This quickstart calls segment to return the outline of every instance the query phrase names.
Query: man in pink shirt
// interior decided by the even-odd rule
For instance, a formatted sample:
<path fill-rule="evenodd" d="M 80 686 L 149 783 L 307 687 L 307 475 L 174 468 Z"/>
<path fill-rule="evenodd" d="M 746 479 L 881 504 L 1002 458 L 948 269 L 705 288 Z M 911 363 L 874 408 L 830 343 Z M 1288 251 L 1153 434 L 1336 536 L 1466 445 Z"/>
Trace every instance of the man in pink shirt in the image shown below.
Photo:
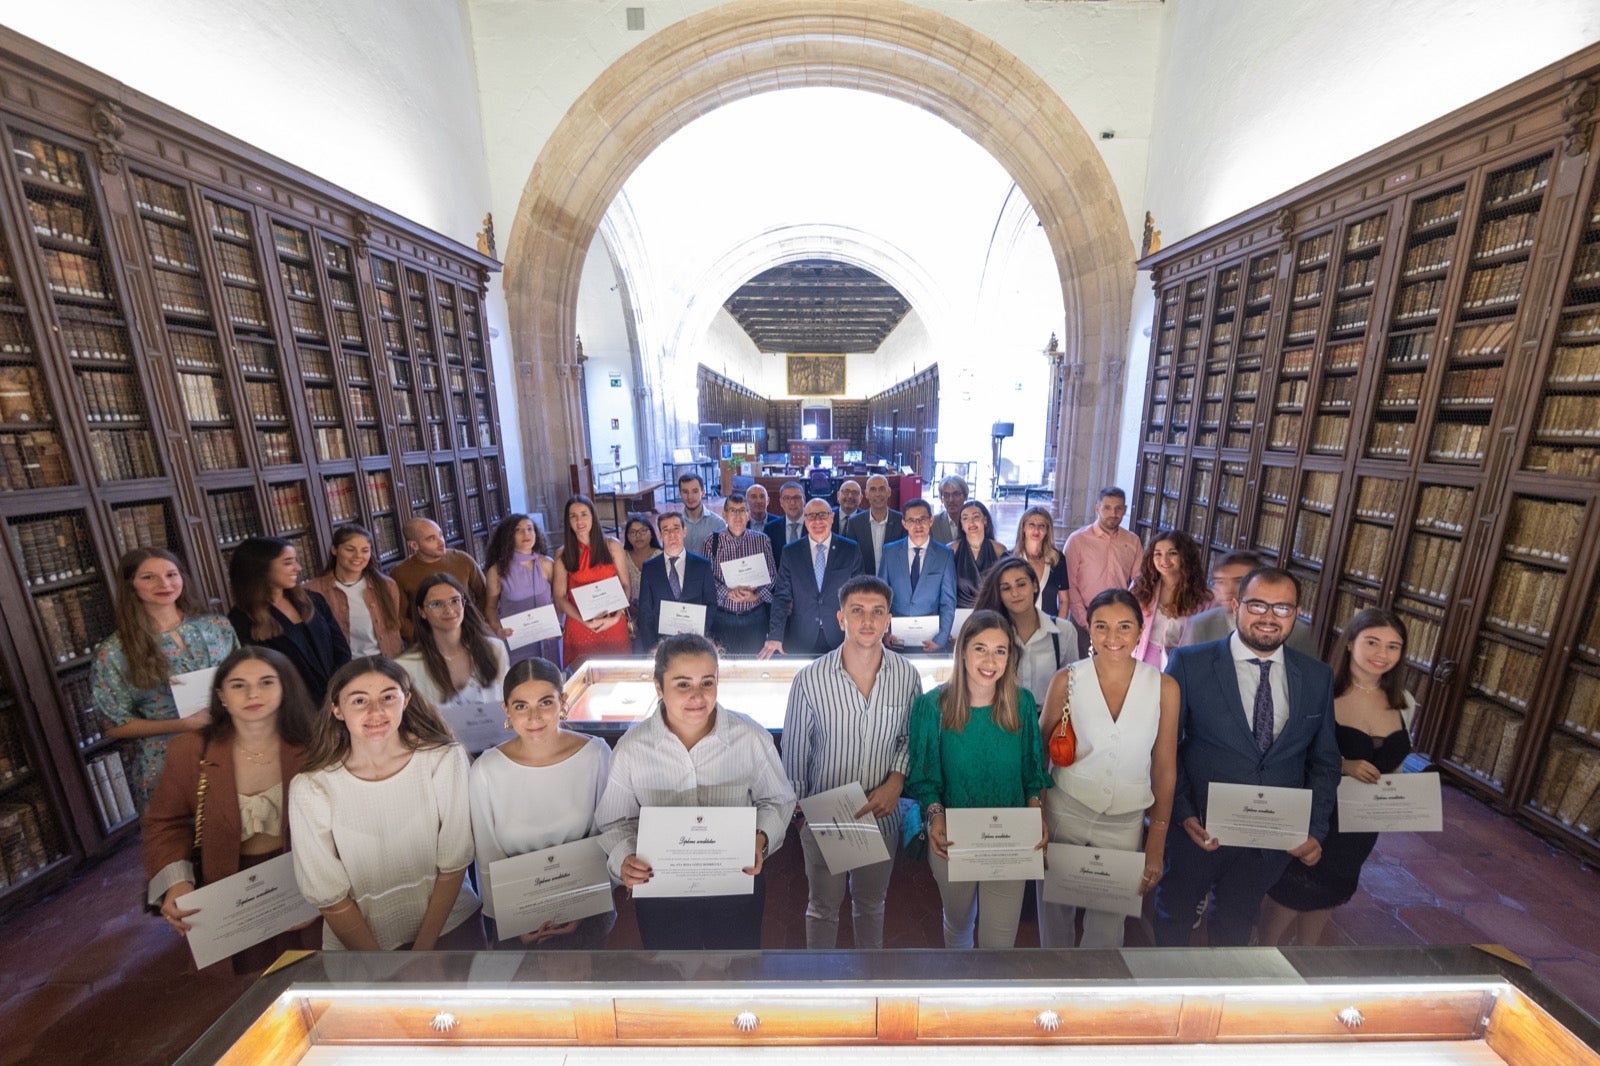
<path fill-rule="evenodd" d="M 1120 527 L 1127 510 L 1125 491 L 1116 487 L 1107 487 L 1101 491 L 1094 521 L 1072 533 L 1066 540 L 1064 552 L 1068 578 L 1068 598 L 1071 617 L 1079 629 L 1081 653 L 1087 654 L 1088 622 L 1085 606 L 1099 593 L 1110 588 L 1127 589 L 1143 549 L 1137 535 Z"/>

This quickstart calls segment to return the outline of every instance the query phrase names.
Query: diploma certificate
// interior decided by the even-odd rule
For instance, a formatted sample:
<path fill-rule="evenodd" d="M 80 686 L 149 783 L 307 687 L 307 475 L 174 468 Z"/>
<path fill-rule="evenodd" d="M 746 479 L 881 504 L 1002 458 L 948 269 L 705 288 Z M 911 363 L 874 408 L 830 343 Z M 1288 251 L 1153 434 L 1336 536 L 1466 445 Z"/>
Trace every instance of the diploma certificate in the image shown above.
<path fill-rule="evenodd" d="M 930 616 L 894 616 L 891 621 L 891 634 L 905 643 L 920 648 L 924 642 L 932 640 L 939 634 L 939 615 Z"/>
<path fill-rule="evenodd" d="M 217 666 L 175 675 L 169 681 L 170 689 L 179 717 L 186 718 L 209 708 L 212 683 L 217 671 Z"/>
<path fill-rule="evenodd" d="M 858 781 L 799 800 L 807 823 L 831 873 L 837 875 L 860 867 L 888 861 L 890 857 L 876 818 L 869 812 L 857 818 L 855 813 L 866 806 L 866 793 Z"/>
<path fill-rule="evenodd" d="M 954 881 L 1013 880 L 1038 879 L 1044 876 L 1044 850 L 1036 848 L 1044 834 L 1040 808 L 1019 808 L 953 808 L 946 811 L 946 829 L 949 839 L 949 880 Z"/>
<path fill-rule="evenodd" d="M 1209 787 L 1207 811 L 1204 823 L 1206 831 L 1224 845 L 1286 850 L 1300 846 L 1308 838 L 1312 793 L 1310 789 L 1289 788 L 1212 782 Z"/>
<path fill-rule="evenodd" d="M 569 586 L 569 594 L 581 616 L 586 622 L 606 613 L 625 610 L 629 607 L 627 596 L 618 578 L 613 577 L 576 587 Z"/>
<path fill-rule="evenodd" d="M 1401 831 L 1442 832 L 1442 804 L 1439 776 L 1436 772 L 1385 774 L 1377 784 L 1365 784 L 1351 777 L 1341 777 L 1337 795 L 1339 826 L 1340 831 L 1364 832 Z"/>
<path fill-rule="evenodd" d="M 499 860 L 489 865 L 489 881 L 498 936 L 502 940 L 537 930 L 545 922 L 566 923 L 612 910 L 612 886 L 607 869 L 607 857 L 597 838 L 587 838 Z"/>
<path fill-rule="evenodd" d="M 685 603 L 673 601 L 662 601 L 660 605 L 658 632 L 661 636 L 686 633 L 701 635 L 705 634 L 706 607 L 701 604 Z"/>
<path fill-rule="evenodd" d="M 556 638 L 563 634 L 556 609 L 552 603 L 529 610 L 501 617 L 502 627 L 511 629 L 512 633 L 507 639 L 508 648 L 517 649 L 539 641 Z"/>
<path fill-rule="evenodd" d="M 1069 905 L 1137 917 L 1142 913 L 1143 898 L 1138 890 L 1145 866 L 1145 854 L 1103 848 L 1052 843 L 1047 846 L 1048 862 L 1043 885 L 1043 897 L 1046 902 Z"/>
<path fill-rule="evenodd" d="M 176 898 L 177 907 L 198 910 L 185 920 L 192 926 L 186 938 L 198 968 L 203 968 L 318 917 L 318 910 L 303 897 L 295 880 L 292 854 L 284 854 Z"/>
<path fill-rule="evenodd" d="M 974 613 L 974 609 L 970 608 L 955 608 L 952 626 L 952 636 L 958 635 L 961 631 L 967 619 Z"/>
<path fill-rule="evenodd" d="M 437 710 L 450 727 L 457 740 L 474 756 L 515 736 L 515 732 L 504 725 L 506 715 L 501 703 L 453 703 L 440 705 Z"/>
<path fill-rule="evenodd" d="M 745 895 L 753 893 L 754 877 L 741 871 L 755 862 L 756 809 L 752 807 L 649 807 L 641 808 L 635 853 L 652 868 L 651 880 L 632 889 L 636 897 L 665 897 Z"/>
<path fill-rule="evenodd" d="M 758 589 L 772 583 L 772 578 L 763 553 L 758 553 L 751 555 L 724 561 L 720 564 L 725 584 L 730 588 L 747 588 Z"/>

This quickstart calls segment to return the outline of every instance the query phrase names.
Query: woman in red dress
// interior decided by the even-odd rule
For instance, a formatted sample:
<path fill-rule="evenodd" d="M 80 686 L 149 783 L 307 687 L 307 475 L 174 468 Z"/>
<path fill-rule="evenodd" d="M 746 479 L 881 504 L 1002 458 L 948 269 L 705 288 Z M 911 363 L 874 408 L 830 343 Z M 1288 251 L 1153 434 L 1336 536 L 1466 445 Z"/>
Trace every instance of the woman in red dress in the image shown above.
<path fill-rule="evenodd" d="M 629 581 L 624 550 L 621 544 L 604 536 L 592 500 L 579 494 L 568 501 L 564 510 L 564 544 L 555 560 L 553 588 L 556 606 L 565 615 L 563 665 L 569 672 L 589 658 L 628 656 L 631 651 L 631 637 L 624 610 L 611 611 L 584 621 L 569 593 L 571 589 L 614 578 L 619 581 L 626 597 Z"/>

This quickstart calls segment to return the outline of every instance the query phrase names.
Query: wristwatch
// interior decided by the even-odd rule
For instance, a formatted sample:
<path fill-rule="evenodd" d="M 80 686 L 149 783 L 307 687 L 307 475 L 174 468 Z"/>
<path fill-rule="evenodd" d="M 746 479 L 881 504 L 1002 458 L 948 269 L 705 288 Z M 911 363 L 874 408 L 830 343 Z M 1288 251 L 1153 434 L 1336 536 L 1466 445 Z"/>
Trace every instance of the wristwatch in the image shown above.
<path fill-rule="evenodd" d="M 926 820 L 930 820 L 936 816 L 941 816 L 945 814 L 945 806 L 941 803 L 934 803 L 927 806 L 924 812 Z"/>

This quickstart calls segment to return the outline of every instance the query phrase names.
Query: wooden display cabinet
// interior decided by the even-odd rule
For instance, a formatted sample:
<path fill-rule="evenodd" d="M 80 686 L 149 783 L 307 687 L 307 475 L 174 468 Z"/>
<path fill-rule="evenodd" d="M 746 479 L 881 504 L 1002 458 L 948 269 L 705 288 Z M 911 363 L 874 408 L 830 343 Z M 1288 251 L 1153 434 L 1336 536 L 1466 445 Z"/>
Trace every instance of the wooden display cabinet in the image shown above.
<path fill-rule="evenodd" d="M 1588 856 L 1600 856 L 1600 724 L 1590 711 L 1600 670 L 1589 634 L 1600 583 L 1600 157 L 1594 143 L 1600 47 L 1592 47 L 1148 259 L 1157 295 L 1132 521 L 1141 539 L 1174 526 L 1194 534 L 1213 557 L 1247 545 L 1296 574 L 1303 586 L 1301 617 L 1326 652 L 1356 610 L 1376 605 L 1394 610 L 1408 625 L 1407 682 L 1422 704 L 1416 746 L 1462 784 Z"/>
<path fill-rule="evenodd" d="M 116 562 L 131 546 L 164 546 L 184 559 L 203 596 L 226 607 L 228 555 L 247 536 L 269 532 L 294 542 L 309 573 L 318 572 L 334 526 L 354 520 L 373 529 L 381 559 L 395 562 L 403 552 L 400 523 L 420 512 L 439 517 L 453 543 L 477 550 L 506 507 L 496 400 L 481 304 L 494 261 L 289 166 L 14 33 L 0 29 L 0 150 L 0 513 L 6 564 L 0 579 L 0 910 L 58 883 L 77 860 L 102 853 L 133 831 L 136 817 L 119 752 L 90 708 L 87 673 L 94 649 L 111 631 Z"/>

